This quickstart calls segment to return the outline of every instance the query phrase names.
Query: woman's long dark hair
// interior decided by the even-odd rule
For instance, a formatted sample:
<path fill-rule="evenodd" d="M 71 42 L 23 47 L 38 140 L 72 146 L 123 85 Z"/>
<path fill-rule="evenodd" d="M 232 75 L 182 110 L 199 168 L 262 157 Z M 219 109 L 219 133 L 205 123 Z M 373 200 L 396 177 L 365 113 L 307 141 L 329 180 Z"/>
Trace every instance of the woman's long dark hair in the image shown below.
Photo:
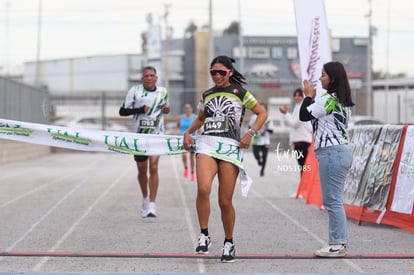
<path fill-rule="evenodd" d="M 233 63 L 237 62 L 233 58 L 226 56 L 217 56 L 212 60 L 210 64 L 210 68 L 215 64 L 219 63 L 223 65 L 227 68 L 233 70 L 233 74 L 231 75 L 229 80 L 231 84 L 236 84 L 241 86 L 246 83 L 245 77 L 239 72 L 234 68 L 232 63 Z"/>
<path fill-rule="evenodd" d="M 330 78 L 330 82 L 327 89 L 328 93 L 332 93 L 334 92 L 340 103 L 347 107 L 351 107 L 355 105 L 352 100 L 350 87 L 346 71 L 342 63 L 333 61 L 334 62 L 329 62 L 323 65 L 324 70 L 329 77 Z"/>

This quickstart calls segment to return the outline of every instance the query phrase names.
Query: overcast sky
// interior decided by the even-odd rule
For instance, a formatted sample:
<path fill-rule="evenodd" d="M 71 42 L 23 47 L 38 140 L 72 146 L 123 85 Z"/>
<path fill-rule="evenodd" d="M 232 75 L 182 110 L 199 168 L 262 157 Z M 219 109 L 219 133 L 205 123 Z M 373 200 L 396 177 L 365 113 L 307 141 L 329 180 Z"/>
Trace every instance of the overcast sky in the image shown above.
<path fill-rule="evenodd" d="M 168 23 L 173 27 L 173 38 L 183 37 L 185 28 L 192 20 L 199 27 L 208 24 L 208 0 L 153 0 L 149 1 L 139 0 L 41 0 L 42 14 L 40 53 L 40 59 L 54 59 L 93 55 L 135 53 L 141 53 L 141 41 L 140 36 L 147 28 L 146 15 L 152 13 L 156 24 L 160 21 L 169 3 Z M 406 73 L 410 76 L 414 76 L 414 67 L 411 60 L 414 56 L 414 0 L 372 0 L 372 25 L 378 30 L 373 42 L 373 62 L 374 70 L 386 71 L 388 63 L 389 73 Z M 213 0 L 213 28 L 218 31 L 224 29 L 233 21 L 239 21 L 239 2 L 244 35 L 276 36 L 285 35 L 296 36 L 296 29 L 293 0 Z M 39 0 L 0 0 L 0 66 L 10 70 L 26 61 L 36 61 Z M 369 10 L 369 0 L 325 0 L 328 25 L 333 37 L 366 37 L 368 33 L 368 20 L 366 16 Z"/>

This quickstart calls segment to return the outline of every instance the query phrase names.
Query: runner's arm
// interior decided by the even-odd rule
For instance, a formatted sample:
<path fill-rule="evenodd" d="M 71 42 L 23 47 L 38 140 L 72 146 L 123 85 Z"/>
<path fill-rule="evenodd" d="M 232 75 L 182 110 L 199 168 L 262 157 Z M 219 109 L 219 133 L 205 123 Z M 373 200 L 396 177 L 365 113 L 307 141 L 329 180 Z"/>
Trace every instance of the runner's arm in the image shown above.
<path fill-rule="evenodd" d="M 145 113 L 145 107 L 146 107 L 145 105 L 139 108 L 126 108 L 123 106 L 120 107 L 119 111 L 119 115 L 121 116 L 125 116 L 137 114 Z"/>

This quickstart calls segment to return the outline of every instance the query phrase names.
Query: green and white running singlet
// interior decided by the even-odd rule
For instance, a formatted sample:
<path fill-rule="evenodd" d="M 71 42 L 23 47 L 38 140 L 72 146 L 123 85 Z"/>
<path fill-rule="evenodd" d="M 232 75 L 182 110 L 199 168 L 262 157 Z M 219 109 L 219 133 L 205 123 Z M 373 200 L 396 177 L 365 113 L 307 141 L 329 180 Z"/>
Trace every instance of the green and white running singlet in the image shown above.
<path fill-rule="evenodd" d="M 257 100 L 249 91 L 238 85 L 231 84 L 231 86 L 224 88 L 220 88 L 214 87 L 204 92 L 200 100 L 198 107 L 201 111 L 204 111 L 206 118 L 204 122 L 204 129 L 203 134 L 230 138 L 240 142 L 241 136 L 241 127 L 246 109 L 252 109 L 257 104 Z"/>
<path fill-rule="evenodd" d="M 163 105 L 167 104 L 168 100 L 168 93 L 165 87 L 158 87 L 153 91 L 149 91 L 145 89 L 142 85 L 133 86 L 129 91 L 123 103 L 123 108 L 139 108 L 145 106 L 143 105 L 150 107 L 149 111 L 143 115 L 143 113 L 134 115 L 134 120 L 133 131 L 137 133 L 155 134 L 159 134 L 164 132 L 164 123 L 162 109 Z"/>
<path fill-rule="evenodd" d="M 321 147 L 326 147 L 334 145 L 347 144 L 349 139 L 347 130 L 349 118 L 351 113 L 351 109 L 339 103 L 334 93 L 333 94 L 326 93 L 316 98 L 314 103 L 307 107 L 308 111 L 317 119 L 312 120 L 314 135 L 314 148 L 317 149 Z"/>

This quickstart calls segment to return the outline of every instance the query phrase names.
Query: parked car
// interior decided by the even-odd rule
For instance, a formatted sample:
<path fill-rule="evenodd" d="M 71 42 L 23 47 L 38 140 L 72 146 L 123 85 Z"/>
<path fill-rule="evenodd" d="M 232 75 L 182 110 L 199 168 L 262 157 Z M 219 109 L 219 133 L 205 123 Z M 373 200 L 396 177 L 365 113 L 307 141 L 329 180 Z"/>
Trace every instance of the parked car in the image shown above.
<path fill-rule="evenodd" d="M 124 131 L 126 132 L 130 130 L 124 125 L 114 122 L 106 120 L 105 121 L 104 126 L 102 123 L 102 119 L 97 117 L 67 117 L 54 121 L 54 125 L 64 126 L 67 127 L 80 128 L 100 130 L 115 131 Z"/>
<path fill-rule="evenodd" d="M 349 127 L 367 125 L 378 125 L 385 124 L 380 120 L 370 116 L 360 116 L 356 115 L 358 116 L 351 116 L 351 118 L 348 125 Z"/>

